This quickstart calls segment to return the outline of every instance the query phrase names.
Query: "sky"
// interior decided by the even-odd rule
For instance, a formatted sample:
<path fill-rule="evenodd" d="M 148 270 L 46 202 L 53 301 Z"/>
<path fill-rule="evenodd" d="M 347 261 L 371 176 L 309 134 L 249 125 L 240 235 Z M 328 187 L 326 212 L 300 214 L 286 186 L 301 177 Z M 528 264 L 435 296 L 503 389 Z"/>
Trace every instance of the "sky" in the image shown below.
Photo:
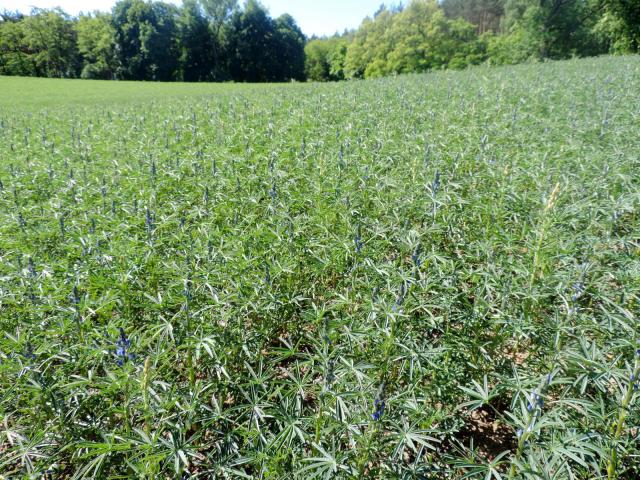
<path fill-rule="evenodd" d="M 306 35 L 328 35 L 357 27 L 366 16 L 372 16 L 384 0 L 262 0 L 261 3 L 267 7 L 274 18 L 284 13 L 291 14 Z M 86 12 L 96 10 L 109 11 L 116 0 L 0 0 L 0 10 L 20 11 L 27 14 L 33 5 L 42 8 L 52 8 L 58 6 L 71 15 L 76 15 L 81 11 Z M 182 0 L 169 0 L 173 3 L 180 4 Z"/>

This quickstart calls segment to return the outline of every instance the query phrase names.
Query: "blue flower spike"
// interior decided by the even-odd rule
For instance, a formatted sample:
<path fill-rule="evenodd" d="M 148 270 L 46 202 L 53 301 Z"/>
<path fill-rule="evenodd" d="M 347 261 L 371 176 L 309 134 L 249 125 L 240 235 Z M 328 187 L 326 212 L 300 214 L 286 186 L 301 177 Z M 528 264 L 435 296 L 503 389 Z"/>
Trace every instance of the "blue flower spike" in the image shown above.
<path fill-rule="evenodd" d="M 132 361 L 135 359 L 135 355 L 129 351 L 131 344 L 130 340 L 127 337 L 122 327 L 120 327 L 119 330 L 120 335 L 118 340 L 116 343 L 116 352 L 117 362 L 118 366 L 122 366 L 128 361 Z"/>
<path fill-rule="evenodd" d="M 372 419 L 375 421 L 379 421 L 383 415 L 386 407 L 385 394 L 385 388 L 386 386 L 384 381 L 380 386 L 378 393 L 374 401 L 374 411 L 372 414 Z"/>

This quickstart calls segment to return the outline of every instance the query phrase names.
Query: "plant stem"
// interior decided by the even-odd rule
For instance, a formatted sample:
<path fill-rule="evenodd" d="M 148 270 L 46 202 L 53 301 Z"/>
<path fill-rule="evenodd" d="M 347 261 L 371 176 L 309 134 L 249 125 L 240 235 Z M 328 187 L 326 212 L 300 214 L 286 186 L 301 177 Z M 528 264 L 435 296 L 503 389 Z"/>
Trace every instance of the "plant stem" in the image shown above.
<path fill-rule="evenodd" d="M 618 420 L 615 426 L 613 441 L 613 445 L 611 449 L 611 455 L 608 464 L 607 470 L 608 480 L 612 480 L 616 478 L 617 460 L 617 443 L 623 431 L 628 410 L 634 397 L 635 384 L 640 373 L 640 355 L 636 355 L 636 357 L 631 379 L 630 380 L 619 410 Z"/>

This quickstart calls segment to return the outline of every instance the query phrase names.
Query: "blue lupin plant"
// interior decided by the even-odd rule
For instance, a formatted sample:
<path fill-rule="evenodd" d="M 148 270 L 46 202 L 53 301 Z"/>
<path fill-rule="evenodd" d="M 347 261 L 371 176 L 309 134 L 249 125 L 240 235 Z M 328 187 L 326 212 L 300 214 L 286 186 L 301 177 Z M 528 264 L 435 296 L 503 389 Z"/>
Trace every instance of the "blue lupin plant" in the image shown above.
<path fill-rule="evenodd" d="M 72 292 L 70 296 L 70 300 L 73 306 L 73 319 L 79 327 L 81 318 L 80 313 L 80 304 L 81 298 L 80 293 L 78 289 L 77 283 L 72 287 Z"/>
<path fill-rule="evenodd" d="M 269 264 L 265 261 L 264 266 L 264 283 L 269 286 L 271 285 L 271 276 Z"/>
<path fill-rule="evenodd" d="M 292 220 L 290 218 L 286 220 L 287 226 L 287 234 L 290 240 L 293 240 L 295 236 L 295 226 Z"/>
<path fill-rule="evenodd" d="M 441 172 L 437 171 L 431 185 L 431 196 L 433 207 L 432 214 L 434 223 L 435 221 L 438 206 L 436 199 L 441 184 L 440 179 L 440 173 Z"/>
<path fill-rule="evenodd" d="M 361 234 L 361 227 L 359 224 L 356 229 L 356 232 L 354 237 L 355 249 L 355 253 L 358 254 L 361 252 L 363 245 Z"/>
<path fill-rule="evenodd" d="M 526 411 L 524 421 L 524 428 L 519 428 L 516 433 L 517 441 L 516 457 L 520 457 L 523 453 L 525 449 L 530 444 L 529 439 L 533 435 L 535 426 L 542 413 L 544 406 L 544 401 L 543 396 L 552 383 L 554 372 L 550 371 L 546 376 L 539 389 L 533 389 L 531 393 L 527 397 Z M 517 470 L 516 464 L 512 463 L 509 473 L 509 478 L 513 478 L 516 474 Z"/>
<path fill-rule="evenodd" d="M 416 268 L 420 268 L 420 267 L 422 263 L 421 255 L 422 251 L 422 247 L 419 243 L 415 248 L 412 254 L 412 261 L 414 265 Z"/>
<path fill-rule="evenodd" d="M 338 156 L 339 161 L 338 164 L 341 170 L 346 168 L 346 163 L 344 160 L 344 155 L 343 146 L 341 143 Z"/>
<path fill-rule="evenodd" d="M 568 313 L 570 316 L 575 315 L 578 311 L 578 303 L 579 299 L 583 296 L 586 290 L 585 285 L 582 280 L 578 280 L 580 281 L 575 282 L 572 287 L 571 302 Z"/>
<path fill-rule="evenodd" d="M 372 413 L 372 417 L 374 421 L 379 421 L 384 413 L 386 405 L 386 403 L 384 399 L 376 398 L 374 401 L 374 412 Z"/>
<path fill-rule="evenodd" d="M 627 424 L 627 416 L 633 411 L 631 407 L 636 399 L 636 392 L 638 391 L 640 380 L 640 349 L 636 345 L 634 362 L 631 366 L 631 371 L 627 386 L 619 405 L 618 417 L 612 428 L 612 432 L 613 440 L 607 465 L 607 479 L 612 480 L 620 478 L 618 468 L 618 451 L 619 447 L 618 443 L 622 437 Z"/>
<path fill-rule="evenodd" d="M 146 208 L 145 217 L 145 223 L 147 231 L 148 236 L 151 236 L 154 230 L 154 225 L 152 216 L 150 211 L 148 207 Z"/>
<path fill-rule="evenodd" d="M 538 408 L 542 409 L 544 405 L 544 401 L 542 397 L 537 393 L 536 389 L 534 389 L 531 394 L 529 401 L 527 405 L 527 412 L 531 412 Z"/>
<path fill-rule="evenodd" d="M 184 297 L 183 310 L 187 312 L 189 311 L 189 306 L 191 302 L 192 298 L 191 285 L 192 283 L 190 275 L 184 280 L 183 295 Z"/>
<path fill-rule="evenodd" d="M 20 229 L 24 231 L 26 227 L 26 222 L 22 213 L 23 212 L 19 212 L 18 215 L 18 224 L 20 228 Z"/>
<path fill-rule="evenodd" d="M 276 181 L 274 180 L 271 187 L 269 191 L 269 195 L 274 202 L 277 196 L 277 190 Z"/>
<path fill-rule="evenodd" d="M 74 284 L 73 288 L 72 289 L 71 300 L 75 308 L 77 309 L 81 299 L 77 284 Z"/>
<path fill-rule="evenodd" d="M 637 372 L 638 369 L 634 366 L 631 376 L 633 384 L 633 390 L 637 392 L 640 388 L 640 376 Z M 640 348 L 635 349 L 635 364 L 636 366 L 640 364 Z"/>
<path fill-rule="evenodd" d="M 327 390 L 329 390 L 331 386 L 336 379 L 335 372 L 335 360 L 330 358 L 327 362 L 327 368 L 325 378 L 325 386 Z"/>
<path fill-rule="evenodd" d="M 31 256 L 28 259 L 28 269 L 29 275 L 32 279 L 37 277 L 37 274 L 34 262 Z"/>
<path fill-rule="evenodd" d="M 380 386 L 377 394 L 374 400 L 374 410 L 371 415 L 374 421 L 379 421 L 382 417 L 385 411 L 386 405 L 386 384 L 383 382 Z"/>
<path fill-rule="evenodd" d="M 582 296 L 584 293 L 586 289 L 585 284 L 581 281 L 579 281 L 574 283 L 573 287 L 573 291 L 572 295 L 571 300 L 574 303 L 578 301 Z"/>
<path fill-rule="evenodd" d="M 131 342 L 127 337 L 123 328 L 121 326 L 119 329 L 119 337 L 116 343 L 116 349 L 115 353 L 116 357 L 116 362 L 118 366 L 123 366 L 127 361 L 131 361 L 135 360 L 135 354 L 130 352 Z"/>
<path fill-rule="evenodd" d="M 328 348 L 332 345 L 332 341 L 329 332 L 330 334 L 330 327 L 328 318 L 324 318 L 323 321 L 323 333 L 322 338 L 325 343 Z"/>
<path fill-rule="evenodd" d="M 406 294 L 406 286 L 404 282 L 400 285 L 399 291 L 394 304 L 392 307 L 392 311 L 397 312 L 400 308 L 404 302 Z"/>
<path fill-rule="evenodd" d="M 433 181 L 431 187 L 432 196 L 435 198 L 440 188 L 441 183 L 440 180 L 440 172 L 438 171 L 437 170 Z"/>
<path fill-rule="evenodd" d="M 33 345 L 29 342 L 27 342 L 23 354 L 24 358 L 30 361 L 32 361 L 36 360 L 36 356 L 34 352 Z"/>

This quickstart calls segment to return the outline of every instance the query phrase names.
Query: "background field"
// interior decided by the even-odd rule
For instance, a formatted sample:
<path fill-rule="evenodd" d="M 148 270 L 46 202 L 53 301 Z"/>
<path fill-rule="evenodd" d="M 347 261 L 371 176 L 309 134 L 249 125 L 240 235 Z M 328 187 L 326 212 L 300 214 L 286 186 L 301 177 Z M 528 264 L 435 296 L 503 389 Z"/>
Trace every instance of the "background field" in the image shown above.
<path fill-rule="evenodd" d="M 628 56 L 329 84 L 255 85 L 142 84 L 0 77 L 0 450 L 0 477 L 37 479 L 48 470 L 56 478 L 580 478 L 637 478 L 640 468 L 636 390 L 640 364 L 638 292 L 640 288 L 640 57 Z"/>

